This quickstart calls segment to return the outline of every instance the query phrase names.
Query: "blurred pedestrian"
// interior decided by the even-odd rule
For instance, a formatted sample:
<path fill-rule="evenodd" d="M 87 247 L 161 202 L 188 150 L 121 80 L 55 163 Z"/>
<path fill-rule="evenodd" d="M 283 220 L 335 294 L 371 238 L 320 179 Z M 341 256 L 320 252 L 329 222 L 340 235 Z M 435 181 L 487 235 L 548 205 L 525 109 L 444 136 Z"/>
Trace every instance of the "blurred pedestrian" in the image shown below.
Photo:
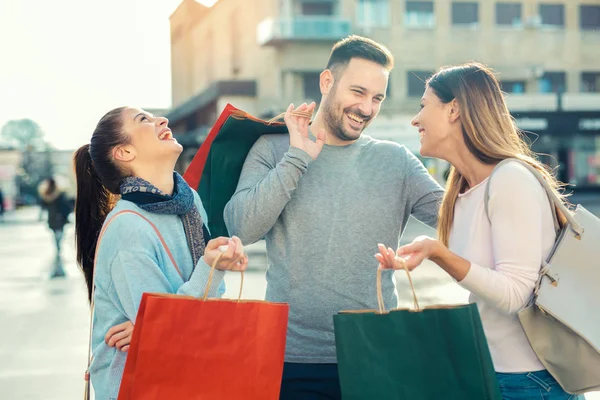
<path fill-rule="evenodd" d="M 61 244 L 64 232 L 64 227 L 68 222 L 68 218 L 72 210 L 70 203 L 64 190 L 58 186 L 54 178 L 51 177 L 44 180 L 38 187 L 38 192 L 41 203 L 47 211 L 47 220 L 49 228 L 53 230 L 56 248 L 56 258 L 60 260 L 60 254 Z"/>

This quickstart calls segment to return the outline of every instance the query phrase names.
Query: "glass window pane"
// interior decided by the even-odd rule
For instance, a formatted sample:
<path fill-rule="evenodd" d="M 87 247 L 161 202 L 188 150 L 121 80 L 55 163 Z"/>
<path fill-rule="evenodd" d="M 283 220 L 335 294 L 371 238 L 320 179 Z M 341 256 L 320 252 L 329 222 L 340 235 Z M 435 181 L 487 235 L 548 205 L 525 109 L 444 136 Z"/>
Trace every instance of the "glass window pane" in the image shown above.
<path fill-rule="evenodd" d="M 496 23 L 499 25 L 516 25 L 521 24 L 521 13 L 522 5 L 519 3 L 496 3 Z"/>
<path fill-rule="evenodd" d="M 596 5 L 580 5 L 580 25 L 581 29 L 586 30 L 595 30 L 600 28 L 600 6 Z"/>
<path fill-rule="evenodd" d="M 540 4 L 539 11 L 543 25 L 564 26 L 564 5 L 560 4 Z"/>
<path fill-rule="evenodd" d="M 478 3 L 464 2 L 453 2 L 452 5 L 452 23 L 456 25 L 465 24 L 471 24 L 478 23 Z"/>

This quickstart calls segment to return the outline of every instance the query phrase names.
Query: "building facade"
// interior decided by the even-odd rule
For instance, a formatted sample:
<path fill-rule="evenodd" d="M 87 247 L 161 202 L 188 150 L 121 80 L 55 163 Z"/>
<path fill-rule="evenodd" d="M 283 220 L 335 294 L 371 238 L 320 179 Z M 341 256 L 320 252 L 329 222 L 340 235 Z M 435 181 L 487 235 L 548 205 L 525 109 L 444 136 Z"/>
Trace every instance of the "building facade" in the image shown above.
<path fill-rule="evenodd" d="M 567 180 L 580 182 L 582 176 L 587 176 L 587 186 L 600 188 L 600 118 L 600 0 L 513 0 L 509 1 L 417 0 L 254 0 L 250 1 L 220 0 L 209 9 L 192 0 L 184 0 L 171 17 L 172 85 L 173 109 L 166 114 L 175 133 L 186 149 L 180 168 L 184 168 L 223 108 L 228 102 L 258 117 L 270 117 L 284 110 L 288 104 L 320 99 L 318 80 L 334 42 L 351 34 L 367 36 L 388 46 L 397 60 L 391 75 L 387 96 L 379 116 L 369 128 L 369 134 L 375 137 L 399 141 L 415 153 L 419 148 L 418 136 L 409 121 L 417 111 L 424 86 L 423 81 L 441 66 L 476 60 L 489 65 L 497 71 L 513 114 L 522 113 L 521 128 L 541 136 L 533 148 L 540 147 L 557 156 Z M 562 113 L 562 120 L 585 116 L 583 126 L 576 122 L 536 130 L 531 120 L 546 118 L 548 125 L 556 113 Z M 423 160 L 438 179 L 443 172 L 444 164 L 431 160 Z"/>

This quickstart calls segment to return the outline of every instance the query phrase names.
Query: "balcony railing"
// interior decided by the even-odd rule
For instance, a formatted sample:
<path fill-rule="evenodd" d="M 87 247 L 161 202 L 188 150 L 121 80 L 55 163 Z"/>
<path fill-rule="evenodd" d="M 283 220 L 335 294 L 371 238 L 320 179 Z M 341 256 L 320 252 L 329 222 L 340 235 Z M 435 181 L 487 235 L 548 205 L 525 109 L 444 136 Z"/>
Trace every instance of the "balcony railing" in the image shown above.
<path fill-rule="evenodd" d="M 312 40 L 334 41 L 338 40 L 351 34 L 351 22 L 345 19 L 334 17 L 297 17 L 289 19 L 267 19 L 261 22 L 257 27 L 257 40 L 260 45 L 271 45 L 291 41 L 314 41 Z"/>

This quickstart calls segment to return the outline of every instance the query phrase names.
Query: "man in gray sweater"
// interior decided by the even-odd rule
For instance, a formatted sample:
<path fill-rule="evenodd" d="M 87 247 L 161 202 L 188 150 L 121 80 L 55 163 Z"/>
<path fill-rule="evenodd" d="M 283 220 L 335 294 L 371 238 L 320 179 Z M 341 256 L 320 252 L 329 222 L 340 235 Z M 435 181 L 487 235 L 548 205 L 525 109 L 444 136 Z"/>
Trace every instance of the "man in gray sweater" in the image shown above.
<path fill-rule="evenodd" d="M 326 70 L 320 75 L 321 105 L 311 125 L 306 118 L 293 115 L 293 104 L 288 108 L 285 119 L 290 135 L 264 135 L 255 143 L 245 162 L 235 194 L 225 208 L 224 217 L 230 234 L 237 235 L 246 245 L 266 238 L 268 261 L 266 300 L 289 303 L 290 310 L 281 399 L 340 399 L 332 316 L 342 310 L 377 309 L 376 282 L 378 243 L 397 243 L 410 215 L 434 227 L 443 190 L 432 178 L 419 160 L 402 145 L 369 137 L 361 133 L 377 115 L 385 96 L 393 58 L 388 49 L 369 39 L 353 36 L 334 45 Z M 386 308 L 397 307 L 392 271 L 384 271 L 383 290 Z M 304 105 L 297 110 L 311 112 L 314 105 Z"/>

